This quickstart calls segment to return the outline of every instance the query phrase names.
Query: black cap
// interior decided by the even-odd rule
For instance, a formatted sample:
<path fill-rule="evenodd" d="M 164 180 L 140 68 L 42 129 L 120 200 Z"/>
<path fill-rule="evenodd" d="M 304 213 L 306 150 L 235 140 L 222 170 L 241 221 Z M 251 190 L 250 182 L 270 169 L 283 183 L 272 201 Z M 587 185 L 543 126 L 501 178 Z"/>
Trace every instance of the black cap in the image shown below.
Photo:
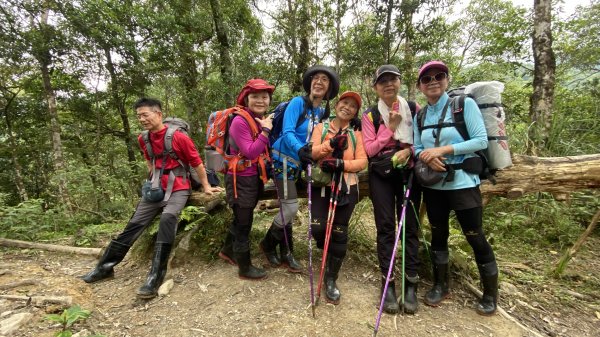
<path fill-rule="evenodd" d="M 303 86 L 306 93 L 310 95 L 310 87 L 312 79 L 311 80 L 312 76 L 318 73 L 324 73 L 329 77 L 330 81 L 330 85 L 329 89 L 324 98 L 326 100 L 332 99 L 338 95 L 340 85 L 340 81 L 339 76 L 336 71 L 332 68 L 327 66 L 321 65 L 316 65 L 311 67 L 304 73 L 303 78 Z"/>
<path fill-rule="evenodd" d="M 394 65 L 388 64 L 387 65 L 383 65 L 379 67 L 376 71 L 374 76 L 372 85 L 375 85 L 380 78 L 385 74 L 388 73 L 393 74 L 397 76 L 401 76 L 399 69 Z"/>

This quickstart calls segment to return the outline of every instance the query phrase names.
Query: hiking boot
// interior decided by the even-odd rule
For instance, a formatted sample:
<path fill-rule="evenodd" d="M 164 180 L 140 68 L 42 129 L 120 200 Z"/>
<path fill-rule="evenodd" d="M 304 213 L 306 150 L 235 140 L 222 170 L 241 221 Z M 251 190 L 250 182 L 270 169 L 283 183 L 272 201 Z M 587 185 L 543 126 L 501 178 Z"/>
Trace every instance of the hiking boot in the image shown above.
<path fill-rule="evenodd" d="M 395 281 L 392 279 L 389 281 L 387 290 L 385 294 L 383 294 L 384 289 L 386 281 L 386 277 L 382 277 L 381 281 L 381 293 L 384 299 L 383 307 L 383 311 L 389 314 L 397 314 L 399 311 L 399 306 L 398 301 L 395 290 Z"/>
<path fill-rule="evenodd" d="M 229 230 L 225 239 L 224 244 L 219 253 L 218 256 L 226 262 L 231 265 L 237 266 L 237 264 L 235 260 L 233 249 L 233 235 Z"/>
<path fill-rule="evenodd" d="M 437 307 L 445 299 L 449 296 L 449 278 L 448 267 L 449 255 L 448 251 L 432 251 L 432 259 L 434 282 L 433 286 L 426 294 L 424 298 L 424 303 L 430 306 Z"/>
<path fill-rule="evenodd" d="M 244 252 L 236 252 L 235 255 L 239 268 L 238 275 L 241 279 L 256 280 L 260 280 L 266 278 L 267 274 L 265 270 L 260 268 L 254 267 L 251 262 L 250 251 L 246 251 Z"/>
<path fill-rule="evenodd" d="M 259 243 L 259 247 L 266 259 L 270 266 L 275 268 L 281 266 L 281 261 L 277 253 L 276 248 L 279 241 L 274 237 L 273 233 L 274 229 L 272 228 L 276 225 L 273 224 L 268 230 L 263 240 Z"/>
<path fill-rule="evenodd" d="M 114 277 L 114 272 L 113 267 L 122 261 L 130 248 L 130 246 L 115 240 L 112 240 L 107 247 L 95 268 L 87 274 L 79 277 L 87 283 L 93 283 L 102 280 Z"/>
<path fill-rule="evenodd" d="M 334 257 L 330 255 L 327 259 L 325 274 L 326 298 L 327 302 L 335 305 L 339 305 L 341 294 L 337 287 L 336 282 L 343 260 L 343 258 Z"/>
<path fill-rule="evenodd" d="M 284 240 L 280 241 L 280 246 L 281 260 L 282 264 L 287 266 L 288 272 L 295 273 L 301 273 L 303 268 L 295 259 L 293 255 L 293 247 L 294 247 L 293 243 L 292 226 L 287 226 L 285 232 L 287 239 L 287 243 L 289 247 L 286 247 L 286 241 Z"/>
<path fill-rule="evenodd" d="M 483 264 L 478 264 L 478 267 L 483 288 L 483 295 L 477 306 L 476 312 L 481 315 L 490 316 L 496 312 L 497 308 L 498 284 L 498 270 L 496 261 L 495 260 L 491 262 Z"/>
<path fill-rule="evenodd" d="M 405 276 L 404 302 L 403 309 L 404 313 L 411 314 L 415 314 L 418 309 L 418 301 L 417 297 L 418 281 L 419 279 L 417 275 L 413 277 Z"/>
<path fill-rule="evenodd" d="M 157 242 L 155 245 L 154 256 L 153 256 L 151 269 L 143 286 L 138 289 L 137 294 L 137 298 L 148 299 L 156 297 L 158 289 L 162 283 L 166 274 L 168 261 L 172 245 L 168 243 Z"/>

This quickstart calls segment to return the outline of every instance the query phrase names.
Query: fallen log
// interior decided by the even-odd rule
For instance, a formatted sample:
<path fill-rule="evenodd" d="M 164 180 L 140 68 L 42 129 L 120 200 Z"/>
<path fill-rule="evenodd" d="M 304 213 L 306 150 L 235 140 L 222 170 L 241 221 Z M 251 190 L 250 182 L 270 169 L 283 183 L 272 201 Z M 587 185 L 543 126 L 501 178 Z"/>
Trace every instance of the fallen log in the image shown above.
<path fill-rule="evenodd" d="M 48 244 L 15 240 L 0 238 L 0 246 L 33 249 L 39 249 L 58 252 L 72 253 L 86 255 L 98 256 L 101 252 L 101 248 L 88 248 L 67 246 Z"/>
<path fill-rule="evenodd" d="M 0 299 L 15 301 L 24 301 L 28 304 L 32 304 L 38 306 L 50 304 L 60 304 L 66 306 L 70 306 L 72 303 L 72 296 L 32 296 L 10 295 L 0 295 Z"/>
<path fill-rule="evenodd" d="M 600 188 L 600 154 L 559 157 L 536 157 L 521 155 L 512 155 L 513 166 L 496 172 L 496 184 L 492 185 L 489 181 L 484 181 L 481 185 L 481 190 L 484 197 L 500 196 L 512 199 L 519 198 L 526 194 L 541 192 L 548 192 L 558 196 L 564 195 L 577 190 Z M 366 170 L 359 173 L 359 194 L 361 198 L 369 197 L 368 178 Z M 265 187 L 265 193 L 261 196 L 261 200 L 277 199 L 276 191 L 271 183 Z M 305 183 L 299 182 L 298 195 L 303 198 L 307 196 Z M 188 203 L 195 205 L 195 196 Z M 199 191 L 192 194 L 199 195 Z"/>

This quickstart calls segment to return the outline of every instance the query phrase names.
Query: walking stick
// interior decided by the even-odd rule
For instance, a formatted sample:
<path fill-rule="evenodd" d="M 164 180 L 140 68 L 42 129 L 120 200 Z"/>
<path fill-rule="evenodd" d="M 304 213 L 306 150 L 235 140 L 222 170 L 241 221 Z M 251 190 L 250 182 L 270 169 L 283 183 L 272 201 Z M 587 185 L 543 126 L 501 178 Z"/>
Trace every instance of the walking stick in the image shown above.
<path fill-rule="evenodd" d="M 412 177 L 413 173 L 411 171 L 403 200 L 400 222 L 399 220 L 398 228 L 392 254 L 389 268 L 387 273 L 386 280 L 382 294 L 378 313 L 376 319 L 373 336 L 375 337 L 377 334 L 379 326 L 382 313 L 385 296 L 390 281 L 391 273 L 393 269 L 394 265 L 394 261 L 401 230 L 403 229 L 403 225 L 405 222 L 406 209 L 410 193 L 412 182 Z"/>
<path fill-rule="evenodd" d="M 406 224 L 406 219 L 404 219 L 404 225 L 402 229 L 402 265 L 401 272 L 402 270 L 401 277 L 402 277 L 401 284 L 401 300 L 402 312 L 404 312 L 405 296 L 404 297 L 405 285 L 405 260 L 406 242 L 405 238 L 406 234 L 406 229 L 405 222 Z"/>
<path fill-rule="evenodd" d="M 339 181 L 337 187 L 335 183 L 335 172 L 332 178 L 331 194 L 330 197 L 330 202 L 328 214 L 326 225 L 326 232 L 321 266 L 317 293 L 316 298 L 318 303 L 320 296 L 324 275 L 324 270 L 326 262 L 328 251 L 332 228 L 333 220 L 335 215 L 335 211 L 338 201 L 338 196 L 341 189 L 343 178 L 343 172 L 339 172 Z"/>
<path fill-rule="evenodd" d="M 309 259 L 308 262 L 308 268 L 310 288 L 310 299 L 313 318 L 315 318 L 315 311 L 314 288 L 313 278 L 312 257 L 312 234 L 311 230 L 312 224 L 312 210 L 311 212 L 312 204 L 312 166 L 310 163 L 307 167 L 308 181 L 308 191 L 307 189 L 308 197 L 308 245 L 309 249 L 308 254 Z"/>

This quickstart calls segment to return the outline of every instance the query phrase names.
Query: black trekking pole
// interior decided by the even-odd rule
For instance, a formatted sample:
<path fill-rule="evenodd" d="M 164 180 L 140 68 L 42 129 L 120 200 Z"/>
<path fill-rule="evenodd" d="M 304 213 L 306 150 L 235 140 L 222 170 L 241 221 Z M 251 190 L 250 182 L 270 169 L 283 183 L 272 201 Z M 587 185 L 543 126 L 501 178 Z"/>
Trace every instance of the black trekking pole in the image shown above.
<path fill-rule="evenodd" d="M 310 299 L 313 318 L 316 318 L 315 311 L 314 286 L 313 276 L 312 259 L 312 233 L 311 229 L 312 225 L 312 210 L 311 212 L 312 204 L 312 164 L 308 164 L 307 168 L 308 182 L 308 191 L 307 189 L 308 197 L 308 248 L 309 246 L 308 255 L 308 268 L 310 288 Z"/>
<path fill-rule="evenodd" d="M 409 199 L 412 182 L 412 177 L 413 173 L 411 171 L 409 178 L 405 194 L 403 198 L 402 210 L 395 241 L 389 266 L 384 287 L 382 292 L 380 304 L 378 312 L 374 329 L 374 337 L 376 336 L 378 331 L 384 303 L 385 295 L 387 291 L 389 284 L 391 276 L 392 271 L 394 267 L 394 261 L 396 253 L 398 243 L 400 238 L 400 234 L 403 229 L 403 226 L 405 222 L 406 211 L 407 205 Z"/>

